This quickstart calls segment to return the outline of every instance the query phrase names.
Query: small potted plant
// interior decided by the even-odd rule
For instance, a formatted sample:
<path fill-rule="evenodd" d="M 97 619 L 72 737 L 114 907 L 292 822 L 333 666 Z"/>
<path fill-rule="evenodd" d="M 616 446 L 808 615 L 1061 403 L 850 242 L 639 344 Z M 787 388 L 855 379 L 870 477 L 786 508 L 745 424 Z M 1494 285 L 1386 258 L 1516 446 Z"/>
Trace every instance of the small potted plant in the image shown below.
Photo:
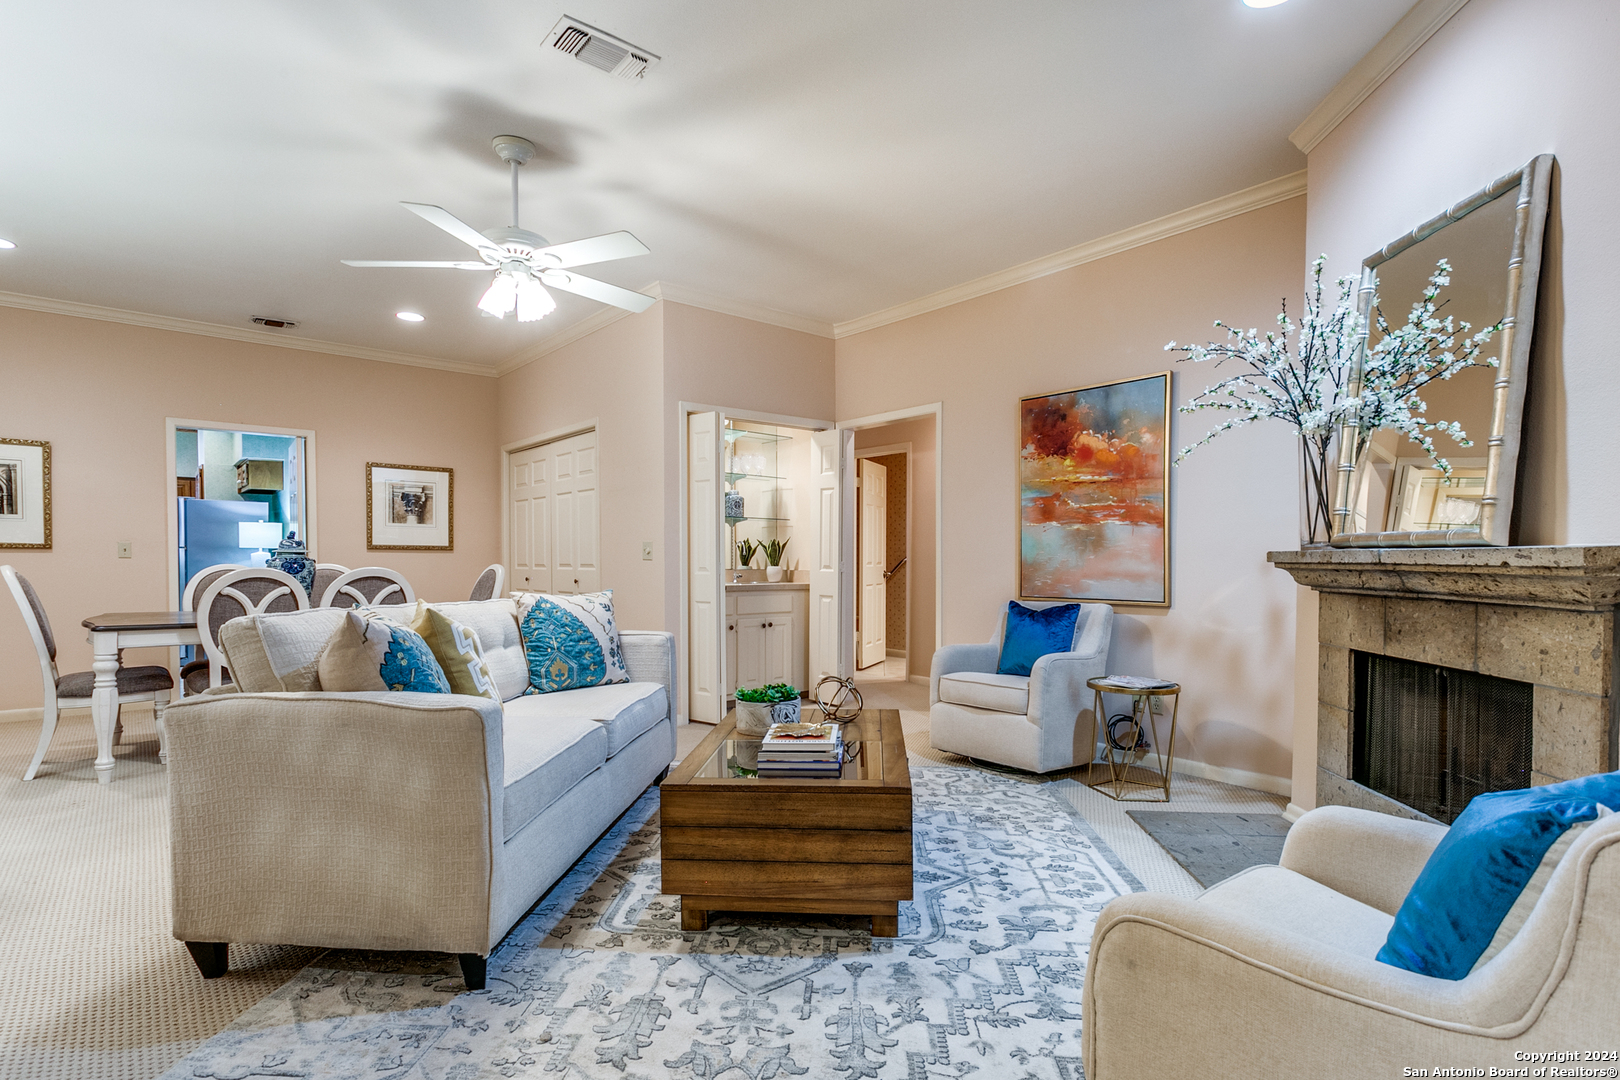
<path fill-rule="evenodd" d="M 800 702 L 797 690 L 789 684 L 773 684 L 758 688 L 737 688 L 736 729 L 739 733 L 763 735 L 773 723 L 798 723 L 800 718 Z"/>
<path fill-rule="evenodd" d="M 762 546 L 749 539 L 744 539 L 736 543 L 738 558 L 738 569 L 750 568 L 752 558 Z"/>
<path fill-rule="evenodd" d="M 771 582 L 780 582 L 784 576 L 784 568 L 780 565 L 788 543 L 787 539 L 781 540 L 773 538 L 761 545 L 767 561 L 767 580 Z"/>

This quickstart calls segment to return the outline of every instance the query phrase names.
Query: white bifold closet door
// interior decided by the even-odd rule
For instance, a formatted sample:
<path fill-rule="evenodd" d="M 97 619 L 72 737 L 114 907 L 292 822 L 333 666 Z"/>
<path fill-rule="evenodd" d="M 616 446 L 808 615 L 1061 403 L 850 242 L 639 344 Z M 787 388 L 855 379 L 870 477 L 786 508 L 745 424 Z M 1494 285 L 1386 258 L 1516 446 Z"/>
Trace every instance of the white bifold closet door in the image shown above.
<path fill-rule="evenodd" d="M 508 454 L 511 479 L 509 588 L 514 590 L 567 594 L 601 590 L 599 476 L 595 430 Z"/>

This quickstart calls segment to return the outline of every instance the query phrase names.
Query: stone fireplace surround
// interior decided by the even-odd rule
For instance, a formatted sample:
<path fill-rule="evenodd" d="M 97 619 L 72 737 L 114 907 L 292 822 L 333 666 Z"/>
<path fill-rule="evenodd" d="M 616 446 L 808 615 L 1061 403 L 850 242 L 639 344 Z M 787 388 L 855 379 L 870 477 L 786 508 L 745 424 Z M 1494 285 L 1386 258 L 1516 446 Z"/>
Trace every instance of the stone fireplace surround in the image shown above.
<path fill-rule="evenodd" d="M 1620 602 L 1620 547 L 1541 546 L 1496 548 L 1326 548 L 1268 553 L 1268 560 L 1320 594 L 1317 805 L 1347 805 L 1428 820 L 1426 815 L 1351 780 L 1352 649 L 1526 682 L 1533 685 L 1532 782 L 1539 785 L 1620 768 L 1620 730 L 1616 710 L 1616 607 Z"/>

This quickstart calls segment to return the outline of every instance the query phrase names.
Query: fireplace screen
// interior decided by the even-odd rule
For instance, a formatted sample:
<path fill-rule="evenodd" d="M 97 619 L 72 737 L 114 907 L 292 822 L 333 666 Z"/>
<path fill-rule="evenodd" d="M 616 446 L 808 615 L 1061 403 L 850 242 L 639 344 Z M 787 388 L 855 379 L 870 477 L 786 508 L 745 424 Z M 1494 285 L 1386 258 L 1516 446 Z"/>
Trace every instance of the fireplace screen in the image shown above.
<path fill-rule="evenodd" d="M 1352 779 L 1442 822 L 1451 823 L 1473 797 L 1484 792 L 1528 788 L 1532 758 L 1532 688 L 1530 684 L 1356 651 L 1353 656 Z"/>

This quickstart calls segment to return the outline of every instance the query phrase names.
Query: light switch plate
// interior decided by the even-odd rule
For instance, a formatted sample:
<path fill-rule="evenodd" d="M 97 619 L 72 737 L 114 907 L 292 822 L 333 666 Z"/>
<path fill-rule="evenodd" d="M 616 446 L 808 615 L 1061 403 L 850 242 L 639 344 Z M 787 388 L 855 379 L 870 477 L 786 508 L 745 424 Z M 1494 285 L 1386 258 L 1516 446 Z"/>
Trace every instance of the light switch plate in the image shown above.
<path fill-rule="evenodd" d="M 132 542 L 128 541 L 121 541 L 117 543 L 117 557 L 121 559 L 127 559 L 132 558 Z"/>
<path fill-rule="evenodd" d="M 650 541 L 642 541 L 642 559 L 650 562 L 653 558 L 653 543 Z"/>

